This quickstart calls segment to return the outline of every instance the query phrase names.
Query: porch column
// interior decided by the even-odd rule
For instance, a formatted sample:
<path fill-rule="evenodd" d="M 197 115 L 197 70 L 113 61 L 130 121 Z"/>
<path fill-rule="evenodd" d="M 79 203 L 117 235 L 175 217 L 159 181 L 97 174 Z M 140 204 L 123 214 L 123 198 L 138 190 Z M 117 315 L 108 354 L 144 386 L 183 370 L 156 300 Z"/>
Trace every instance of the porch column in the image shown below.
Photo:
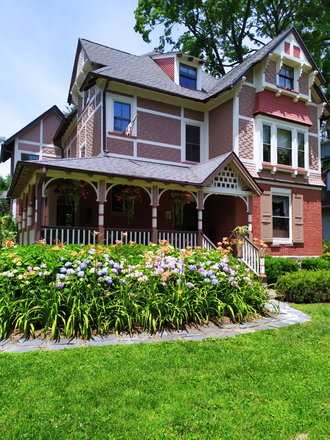
<path fill-rule="evenodd" d="M 202 246 L 203 242 L 202 238 L 203 228 L 203 208 L 204 198 L 204 194 L 202 190 L 198 190 L 198 194 L 197 198 L 198 204 L 198 229 L 197 244 L 198 246 Z"/>
<path fill-rule="evenodd" d="M 31 228 L 33 224 L 33 201 L 34 185 L 31 185 L 29 189 L 28 198 L 27 218 L 27 228 Z"/>
<path fill-rule="evenodd" d="M 99 183 L 99 207 L 98 222 L 98 226 L 99 230 L 98 241 L 100 243 L 104 242 L 104 207 L 106 191 L 106 184 L 105 180 L 100 180 Z"/>
<path fill-rule="evenodd" d="M 41 221 L 39 223 L 39 218 L 41 219 L 41 214 L 39 217 L 38 215 L 38 210 L 39 208 L 41 212 L 41 200 L 42 199 L 38 200 L 38 191 L 39 183 L 41 178 L 41 174 L 36 175 L 36 183 L 34 189 L 35 198 L 34 217 L 34 232 L 35 242 L 37 242 L 41 240 Z"/>
<path fill-rule="evenodd" d="M 152 239 L 151 241 L 156 244 L 158 243 L 158 235 L 157 222 L 158 192 L 158 186 L 153 184 L 152 189 Z"/>
<path fill-rule="evenodd" d="M 26 224 L 27 214 L 26 207 L 27 195 L 25 194 L 23 194 L 23 198 L 22 202 L 23 206 L 22 223 L 22 230 L 24 231 L 26 228 Z"/>
<path fill-rule="evenodd" d="M 253 238 L 252 219 L 253 203 L 253 196 L 248 196 L 248 228 L 249 238 L 252 242 Z"/>
<path fill-rule="evenodd" d="M 22 199 L 18 199 L 19 209 L 18 226 L 18 232 L 21 233 L 22 229 L 22 209 L 23 209 L 22 207 L 23 201 Z"/>

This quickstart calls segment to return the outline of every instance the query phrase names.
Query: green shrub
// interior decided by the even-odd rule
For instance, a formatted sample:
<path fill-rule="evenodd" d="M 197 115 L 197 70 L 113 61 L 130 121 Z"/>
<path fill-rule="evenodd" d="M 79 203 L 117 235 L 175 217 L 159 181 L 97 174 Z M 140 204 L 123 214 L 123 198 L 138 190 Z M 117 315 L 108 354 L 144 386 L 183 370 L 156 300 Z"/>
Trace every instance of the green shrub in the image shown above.
<path fill-rule="evenodd" d="M 5 338 L 15 328 L 24 332 L 25 337 L 33 336 L 36 330 L 49 331 L 52 339 L 61 335 L 72 337 L 78 334 L 87 339 L 95 332 L 102 334 L 113 330 L 117 333 L 124 330 L 131 332 L 137 328 L 153 332 L 168 327 L 178 329 L 186 324 L 206 322 L 228 316 L 234 321 L 240 322 L 250 316 L 264 312 L 267 296 L 261 284 L 253 280 L 253 276 L 244 265 L 230 255 L 224 255 L 214 250 L 194 249 L 183 251 L 167 245 L 151 245 L 146 247 L 139 245 L 92 246 L 67 245 L 47 246 L 40 244 L 14 248 L 0 253 L 0 337 Z"/>
<path fill-rule="evenodd" d="M 299 272 L 287 274 L 279 278 L 276 284 L 276 290 L 279 295 L 283 296 L 284 299 L 291 302 L 300 303 L 310 303 L 325 302 L 330 300 L 330 272 L 324 270 L 314 271 L 300 270 Z"/>
<path fill-rule="evenodd" d="M 273 257 L 267 254 L 266 253 L 265 264 L 265 271 L 269 285 L 270 284 L 276 283 L 279 277 L 287 273 L 297 272 L 299 268 L 298 262 L 292 259 L 288 258 L 281 258 Z"/>
<path fill-rule="evenodd" d="M 302 259 L 301 264 L 301 268 L 305 270 L 313 271 L 322 270 L 326 270 L 330 268 L 330 259 L 325 259 L 321 257 L 317 257 L 319 258 L 306 258 Z"/>

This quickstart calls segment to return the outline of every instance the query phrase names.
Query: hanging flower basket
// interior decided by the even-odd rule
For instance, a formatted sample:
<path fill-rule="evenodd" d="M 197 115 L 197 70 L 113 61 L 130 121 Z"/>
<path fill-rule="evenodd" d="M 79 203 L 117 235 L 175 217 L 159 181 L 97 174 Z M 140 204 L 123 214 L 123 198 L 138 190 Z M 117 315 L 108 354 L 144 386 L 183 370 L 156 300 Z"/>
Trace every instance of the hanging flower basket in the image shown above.
<path fill-rule="evenodd" d="M 118 202 L 122 203 L 123 208 L 124 212 L 127 212 L 128 216 L 128 225 L 132 219 L 134 215 L 135 203 L 138 202 L 142 202 L 142 199 L 141 188 L 132 186 L 124 186 L 120 192 L 116 194 L 115 195 L 116 198 Z"/>
<path fill-rule="evenodd" d="M 89 194 L 83 182 L 79 180 L 70 180 L 65 179 L 61 185 L 56 188 L 55 193 L 57 197 L 63 197 L 69 204 L 73 206 L 75 213 L 77 210 L 78 205 L 80 199 L 86 199 Z"/>
<path fill-rule="evenodd" d="M 178 223 L 178 224 L 182 225 L 184 216 L 184 212 L 183 209 L 186 204 L 190 204 L 190 200 L 191 194 L 182 192 L 178 192 L 180 193 L 172 193 L 171 198 L 172 196 L 172 209 L 174 212 L 174 214 Z"/>

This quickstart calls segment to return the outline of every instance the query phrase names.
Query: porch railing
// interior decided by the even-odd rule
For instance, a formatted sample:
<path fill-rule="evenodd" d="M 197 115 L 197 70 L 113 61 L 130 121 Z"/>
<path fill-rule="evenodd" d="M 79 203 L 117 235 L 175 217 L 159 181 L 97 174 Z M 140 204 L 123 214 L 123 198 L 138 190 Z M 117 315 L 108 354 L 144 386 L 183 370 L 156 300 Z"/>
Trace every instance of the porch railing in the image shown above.
<path fill-rule="evenodd" d="M 197 246 L 197 242 L 198 232 L 186 231 L 178 231 L 158 230 L 158 241 L 167 240 L 170 244 L 176 248 L 183 249 L 189 246 L 193 247 Z"/>
<path fill-rule="evenodd" d="M 123 244 L 128 244 L 130 241 L 139 244 L 145 245 L 149 245 L 150 241 L 151 241 L 152 231 L 151 229 L 147 229 L 131 230 L 119 228 L 105 228 L 103 236 L 101 237 L 101 241 L 107 245 L 115 244 L 117 240 L 118 241 L 122 241 Z"/>
<path fill-rule="evenodd" d="M 212 249 L 216 249 L 216 247 L 214 243 L 204 234 L 202 234 L 202 245 L 205 249 L 209 250 Z"/>
<path fill-rule="evenodd" d="M 69 244 L 94 244 L 98 241 L 96 232 L 98 232 L 98 228 L 72 227 L 46 226 L 41 226 L 41 237 L 45 240 L 45 244 L 52 245 L 58 242 Z"/>
<path fill-rule="evenodd" d="M 260 267 L 259 248 L 254 244 L 246 237 L 243 238 L 242 255 L 242 260 L 247 267 L 251 270 L 258 276 L 260 275 Z"/>

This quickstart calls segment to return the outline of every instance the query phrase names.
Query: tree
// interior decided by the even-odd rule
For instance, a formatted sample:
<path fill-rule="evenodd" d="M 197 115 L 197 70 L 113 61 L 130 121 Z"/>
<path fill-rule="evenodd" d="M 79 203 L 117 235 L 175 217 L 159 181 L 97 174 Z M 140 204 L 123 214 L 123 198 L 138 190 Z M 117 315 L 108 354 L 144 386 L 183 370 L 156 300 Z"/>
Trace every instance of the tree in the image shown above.
<path fill-rule="evenodd" d="M 172 45 L 173 49 L 181 50 L 192 55 L 204 58 L 206 70 L 216 76 L 224 76 L 227 67 L 232 67 L 242 62 L 247 56 L 265 44 L 267 39 L 273 38 L 292 25 L 296 27 L 326 79 L 330 83 L 330 21 L 323 12 L 329 10 L 329 0 L 267 0 L 263 1 L 253 0 L 139 0 L 138 6 L 135 12 L 136 23 L 134 29 L 141 34 L 144 41 L 150 42 L 150 34 L 159 25 L 164 26 L 164 32 L 160 37 L 157 49 L 163 51 L 166 44 Z M 184 25 L 184 32 L 176 40 L 173 35 L 178 25 Z"/>

